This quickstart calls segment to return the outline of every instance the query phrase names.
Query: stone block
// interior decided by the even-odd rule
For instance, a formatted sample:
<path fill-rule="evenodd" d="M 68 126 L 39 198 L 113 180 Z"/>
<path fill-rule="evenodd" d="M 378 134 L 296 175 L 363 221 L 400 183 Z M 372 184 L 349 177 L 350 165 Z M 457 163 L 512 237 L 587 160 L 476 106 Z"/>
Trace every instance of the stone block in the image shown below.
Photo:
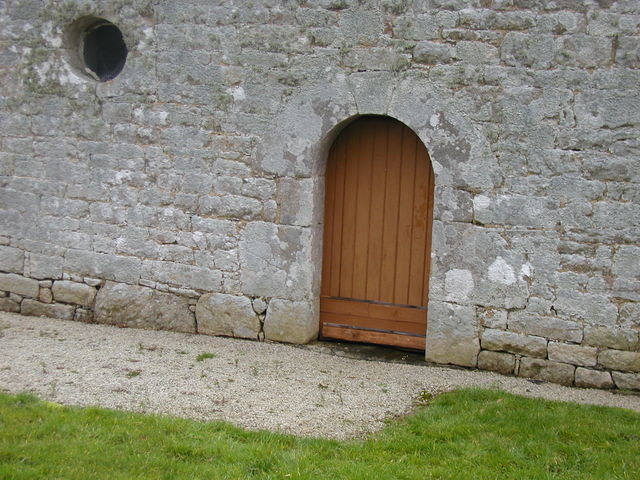
<path fill-rule="evenodd" d="M 567 364 L 554 362 L 548 360 L 528 358 L 521 358 L 518 376 L 541 380 L 569 386 L 573 384 L 575 371 L 576 367 Z"/>
<path fill-rule="evenodd" d="M 10 273 L 12 274 L 0 274 L 0 290 L 11 292 L 20 295 L 24 297 L 37 298 L 39 293 L 39 285 L 37 280 L 32 279 Z"/>
<path fill-rule="evenodd" d="M 477 359 L 480 348 L 475 311 L 473 307 L 434 301 L 430 301 L 428 309 L 428 320 L 426 336 L 426 348 L 425 357 L 427 361 L 444 364 L 451 364 L 472 367 L 477 366 Z"/>
<path fill-rule="evenodd" d="M 619 350 L 634 350 L 638 344 L 638 333 L 632 330 L 613 327 L 595 326 L 586 325 L 584 329 L 584 343 L 590 345 L 601 347 L 606 347 Z"/>
<path fill-rule="evenodd" d="M 504 374 L 513 374 L 515 367 L 515 356 L 511 354 L 484 350 L 479 353 L 478 358 L 478 369 L 487 370 L 498 372 Z"/>
<path fill-rule="evenodd" d="M 260 315 L 264 313 L 267 309 L 268 307 L 268 303 L 263 299 L 258 297 L 258 298 L 253 299 L 252 304 L 253 308 L 256 313 Z"/>
<path fill-rule="evenodd" d="M 547 354 L 547 340 L 540 337 L 520 334 L 506 331 L 491 329 L 486 329 L 482 332 L 481 339 L 481 345 L 483 349 L 498 351 L 503 351 L 535 357 L 542 358 L 546 358 Z"/>
<path fill-rule="evenodd" d="M 92 323 L 94 318 L 94 314 L 92 310 L 85 309 L 81 308 L 77 308 L 74 316 L 74 320 L 79 322 L 88 323 Z"/>
<path fill-rule="evenodd" d="M 589 369 L 578 367 L 575 373 L 575 385 L 579 387 L 594 388 L 606 389 L 615 387 L 610 372 Z"/>
<path fill-rule="evenodd" d="M 52 292 L 50 288 L 41 287 L 39 293 L 38 300 L 43 303 L 52 303 L 53 301 L 53 296 Z"/>
<path fill-rule="evenodd" d="M 219 335 L 253 339 L 257 339 L 260 328 L 260 321 L 252 306 L 250 299 L 244 296 L 238 296 L 219 293 L 204 294 L 198 300 L 195 313 L 199 333 L 211 335 Z"/>
<path fill-rule="evenodd" d="M 613 380 L 617 388 L 621 389 L 634 390 L 640 390 L 640 374 L 633 373 L 629 373 L 617 372 L 613 371 L 612 374 Z"/>
<path fill-rule="evenodd" d="M 595 366 L 597 363 L 597 356 L 598 352 L 597 348 L 579 345 L 575 345 L 556 342 L 549 342 L 548 347 L 548 356 L 549 360 L 581 366 Z"/>
<path fill-rule="evenodd" d="M 317 338 L 319 327 L 317 313 L 317 306 L 308 303 L 303 301 L 291 301 L 279 299 L 272 299 L 269 303 L 269 307 L 264 322 L 264 329 L 265 339 L 282 342 L 303 344 Z"/>
<path fill-rule="evenodd" d="M 24 251 L 19 249 L 6 246 L 0 246 L 0 271 L 14 273 L 22 274 L 24 265 Z"/>
<path fill-rule="evenodd" d="M 79 283 L 63 280 L 58 280 L 53 283 L 52 292 L 56 302 L 70 303 L 88 307 L 92 306 L 97 292 L 95 288 L 83 283 Z"/>
<path fill-rule="evenodd" d="M 452 61 L 455 54 L 455 49 L 450 45 L 423 40 L 417 43 L 413 51 L 413 58 L 415 62 L 424 64 L 433 65 L 444 63 L 449 63 Z"/>
<path fill-rule="evenodd" d="M 38 316 L 42 316 L 67 320 L 73 320 L 74 317 L 75 307 L 71 305 L 57 304 L 47 304 L 39 302 L 35 300 L 25 299 L 21 305 L 21 313 L 25 315 Z"/>
<path fill-rule="evenodd" d="M 189 309 L 188 298 L 168 293 L 163 293 L 144 287 L 111 282 L 107 282 L 100 290 L 97 295 L 94 309 L 96 322 L 105 324 L 120 325 L 137 328 L 159 329 L 195 333 L 195 319 Z"/>
<path fill-rule="evenodd" d="M 634 352 L 614 350 L 604 350 L 598 356 L 598 364 L 604 368 L 626 372 L 640 372 L 640 352 Z"/>
<path fill-rule="evenodd" d="M 479 309 L 478 316 L 480 320 L 482 326 L 489 328 L 504 330 L 507 328 L 507 311 L 503 310 L 493 309 Z"/>
<path fill-rule="evenodd" d="M 1 299 L 0 297 L 0 311 L 9 312 L 13 312 L 15 313 L 20 312 L 20 304 L 6 297 L 2 297 Z"/>
<path fill-rule="evenodd" d="M 583 328 L 580 323 L 555 317 L 550 317 L 525 313 L 513 313 L 509 315 L 508 325 L 510 331 L 543 337 L 554 340 L 559 340 L 573 342 L 581 342 L 583 338 Z"/>

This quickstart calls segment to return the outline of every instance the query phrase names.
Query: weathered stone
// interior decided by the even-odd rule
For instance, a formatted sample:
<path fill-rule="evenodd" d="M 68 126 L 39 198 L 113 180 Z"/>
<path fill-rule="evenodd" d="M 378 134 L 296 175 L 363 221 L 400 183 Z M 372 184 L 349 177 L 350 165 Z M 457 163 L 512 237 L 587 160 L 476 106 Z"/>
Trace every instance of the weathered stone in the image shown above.
<path fill-rule="evenodd" d="M 252 307 L 251 300 L 244 296 L 239 296 L 217 293 L 202 295 L 198 300 L 195 311 L 198 328 L 198 333 L 256 339 L 260 330 L 260 321 Z"/>
<path fill-rule="evenodd" d="M 640 374 L 633 373 L 629 373 L 617 372 L 613 371 L 612 374 L 613 380 L 617 388 L 621 389 L 636 390 L 640 390 Z"/>
<path fill-rule="evenodd" d="M 100 279 L 94 278 L 89 277 L 85 277 L 83 282 L 92 287 L 98 287 L 104 282 Z"/>
<path fill-rule="evenodd" d="M 189 304 L 187 298 L 171 294 L 163 293 L 144 287 L 108 282 L 99 290 L 95 303 L 95 322 L 100 323 L 127 326 L 137 328 L 151 328 L 195 333 L 195 320 L 192 313 L 188 310 Z"/>
<path fill-rule="evenodd" d="M 610 372 L 601 371 L 577 367 L 575 374 L 575 385 L 579 387 L 594 388 L 600 388 L 604 389 L 613 388 L 614 386 Z"/>
<path fill-rule="evenodd" d="M 85 309 L 81 308 L 77 308 L 74 316 L 74 320 L 77 321 L 85 323 L 92 323 L 94 318 L 94 315 L 92 310 Z"/>
<path fill-rule="evenodd" d="M 75 304 L 87 307 L 91 307 L 96 295 L 96 289 L 83 283 L 78 283 L 64 280 L 54 281 L 52 289 L 53 295 L 56 302 L 59 302 Z"/>
<path fill-rule="evenodd" d="M 553 317 L 524 313 L 511 313 L 508 322 L 509 330 L 520 333 L 539 336 L 554 340 L 560 340 L 572 342 L 581 342 L 583 338 L 583 328 L 580 323 Z"/>
<path fill-rule="evenodd" d="M 269 307 L 264 322 L 264 333 L 267 340 L 304 344 L 317 337 L 318 331 L 317 307 L 306 302 L 290 301 L 277 299 L 272 299 L 269 303 Z"/>
<path fill-rule="evenodd" d="M 586 366 L 595 366 L 597 363 L 597 348 L 585 346 L 567 344 L 555 342 L 549 342 L 548 347 L 548 356 L 549 360 L 575 365 Z"/>
<path fill-rule="evenodd" d="M 421 41 L 416 44 L 413 51 L 413 58 L 415 62 L 433 65 L 440 63 L 447 63 L 451 61 L 454 55 L 455 50 L 450 45 L 428 41 Z"/>
<path fill-rule="evenodd" d="M 488 351 L 482 350 L 478 356 L 478 369 L 494 371 L 504 374 L 513 374 L 515 367 L 515 356 L 511 354 L 498 352 Z"/>
<path fill-rule="evenodd" d="M 613 327 L 595 326 L 585 326 L 584 335 L 584 343 L 590 345 L 601 347 L 606 347 L 621 350 L 633 350 L 638 344 L 638 335 L 635 331 Z"/>
<path fill-rule="evenodd" d="M 254 299 L 253 298 L 252 304 L 253 308 L 256 313 L 260 315 L 264 313 L 267 309 L 268 307 L 268 303 L 263 299 L 259 297 Z"/>
<path fill-rule="evenodd" d="M 21 313 L 25 315 L 38 316 L 42 316 L 67 320 L 73 320 L 74 317 L 75 307 L 71 305 L 55 304 L 46 304 L 34 300 L 26 299 L 21 303 Z"/>
<path fill-rule="evenodd" d="M 575 367 L 571 365 L 540 359 L 536 359 L 524 357 L 520 361 L 518 376 L 542 380 L 569 386 L 573 384 L 574 378 Z"/>
<path fill-rule="evenodd" d="M 429 304 L 427 330 L 426 360 L 432 362 L 475 367 L 477 363 L 477 359 L 480 348 L 475 317 L 475 311 L 473 307 L 464 306 L 448 303 L 432 301 Z"/>
<path fill-rule="evenodd" d="M 15 274 L 0 274 L 0 290 L 11 292 L 26 297 L 37 298 L 39 293 L 39 286 L 38 281 Z"/>
<path fill-rule="evenodd" d="M 507 318 L 508 314 L 505 310 L 489 309 L 481 309 L 478 313 L 482 326 L 489 328 L 504 330 L 508 329 L 507 328 Z"/>
<path fill-rule="evenodd" d="M 52 292 L 50 288 L 45 288 L 41 287 L 39 292 L 38 299 L 40 302 L 45 303 L 52 303 L 53 301 L 53 296 Z"/>
<path fill-rule="evenodd" d="M 603 350 L 598 356 L 598 364 L 603 367 L 608 369 L 624 371 L 625 372 L 640 372 L 640 352 L 634 352 L 614 350 Z"/>
<path fill-rule="evenodd" d="M 6 246 L 0 246 L 0 271 L 22 274 L 24 266 L 24 251 L 19 249 Z"/>
<path fill-rule="evenodd" d="M 481 339 L 481 345 L 483 349 L 498 351 L 505 351 L 534 357 L 545 358 L 547 355 L 547 340 L 543 338 L 539 337 L 492 329 L 486 329 L 482 332 Z"/>
<path fill-rule="evenodd" d="M 16 312 L 14 313 L 20 312 L 20 304 L 11 300 L 11 299 L 5 297 L 1 297 L 0 300 L 0 311 L 11 312 Z"/>

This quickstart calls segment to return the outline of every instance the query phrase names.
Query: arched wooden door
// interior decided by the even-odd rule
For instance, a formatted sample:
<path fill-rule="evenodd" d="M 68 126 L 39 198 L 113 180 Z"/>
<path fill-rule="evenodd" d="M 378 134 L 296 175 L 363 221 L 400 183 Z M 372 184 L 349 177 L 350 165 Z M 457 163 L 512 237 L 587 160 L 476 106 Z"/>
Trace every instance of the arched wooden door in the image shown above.
<path fill-rule="evenodd" d="M 326 176 L 323 259 L 320 311 L 320 337 L 399 346 L 424 350 L 426 329 L 434 180 L 431 164 L 426 148 L 414 132 L 399 121 L 386 117 L 365 116 L 356 120 L 345 128 L 334 142 L 329 153 Z"/>

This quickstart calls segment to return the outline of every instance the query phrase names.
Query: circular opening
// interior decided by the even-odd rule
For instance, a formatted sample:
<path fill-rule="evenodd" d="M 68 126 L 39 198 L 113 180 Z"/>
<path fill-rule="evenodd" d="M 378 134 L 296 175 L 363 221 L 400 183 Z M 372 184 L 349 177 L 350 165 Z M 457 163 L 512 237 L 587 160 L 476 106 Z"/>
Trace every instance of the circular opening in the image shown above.
<path fill-rule="evenodd" d="M 105 82 L 114 78 L 122 71 L 125 64 L 128 51 L 123 39 L 122 33 L 116 26 L 109 22 L 103 20 L 95 23 L 87 28 L 82 38 L 81 49 L 81 57 L 85 66 L 85 71 L 97 80 Z"/>

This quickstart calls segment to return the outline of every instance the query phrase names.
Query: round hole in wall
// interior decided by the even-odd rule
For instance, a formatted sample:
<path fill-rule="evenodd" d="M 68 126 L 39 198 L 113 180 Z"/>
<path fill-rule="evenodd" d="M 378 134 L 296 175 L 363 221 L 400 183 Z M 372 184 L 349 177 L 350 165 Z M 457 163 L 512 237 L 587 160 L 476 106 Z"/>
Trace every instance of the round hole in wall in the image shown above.
<path fill-rule="evenodd" d="M 104 82 L 115 78 L 122 70 L 126 61 L 128 51 L 121 32 L 115 25 L 105 20 L 99 20 L 88 27 L 84 32 L 81 39 L 81 58 L 84 63 L 86 73 L 87 73 L 97 80 Z"/>

